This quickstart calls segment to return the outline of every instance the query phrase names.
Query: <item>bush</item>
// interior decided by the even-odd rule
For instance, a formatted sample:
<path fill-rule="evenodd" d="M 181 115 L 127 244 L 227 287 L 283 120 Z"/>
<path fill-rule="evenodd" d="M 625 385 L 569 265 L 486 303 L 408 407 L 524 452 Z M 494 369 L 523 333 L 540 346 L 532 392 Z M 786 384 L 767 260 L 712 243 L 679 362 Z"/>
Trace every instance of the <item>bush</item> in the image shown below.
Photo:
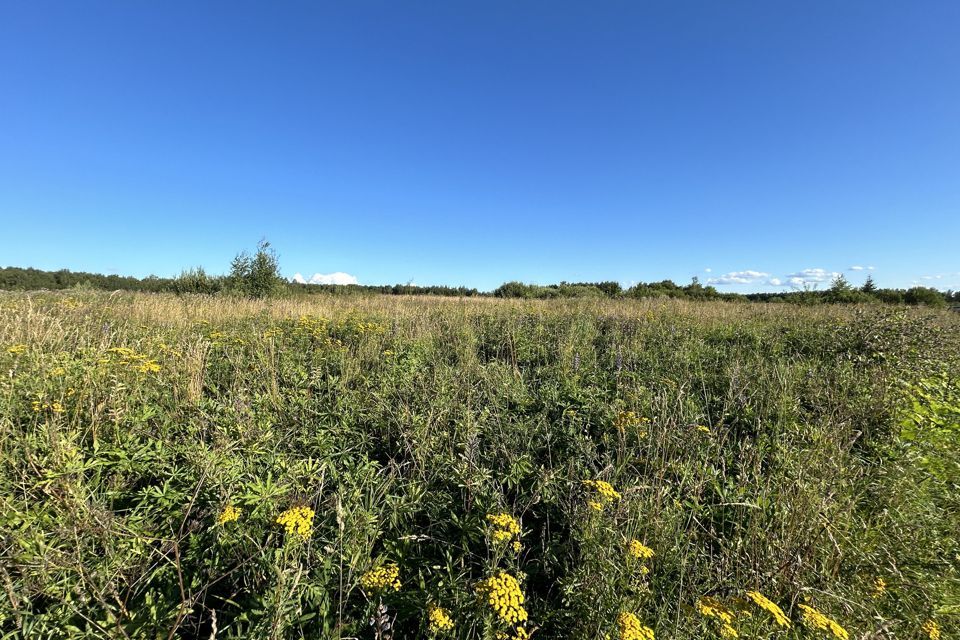
<path fill-rule="evenodd" d="M 241 295 L 256 298 L 264 298 L 278 294 L 282 289 L 285 283 L 280 274 L 279 263 L 276 253 L 265 239 L 258 242 L 257 251 L 252 257 L 244 251 L 236 256 L 231 265 L 231 272 L 227 279 L 228 286 L 231 291 Z"/>
<path fill-rule="evenodd" d="M 182 271 L 180 275 L 174 279 L 170 286 L 171 291 L 179 295 L 188 294 L 197 294 L 212 295 L 221 291 L 223 287 L 223 276 L 209 276 L 201 266 L 196 268 Z"/>

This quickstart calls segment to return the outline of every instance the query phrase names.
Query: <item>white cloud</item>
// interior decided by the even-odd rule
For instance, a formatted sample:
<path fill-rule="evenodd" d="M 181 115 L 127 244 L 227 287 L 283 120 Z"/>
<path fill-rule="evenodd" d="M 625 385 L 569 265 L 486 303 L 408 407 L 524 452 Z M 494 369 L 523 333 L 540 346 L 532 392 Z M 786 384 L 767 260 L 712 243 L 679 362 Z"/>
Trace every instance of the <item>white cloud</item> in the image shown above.
<path fill-rule="evenodd" d="M 712 268 L 708 268 L 710 267 L 706 268 L 703 270 L 707 273 L 711 273 L 712 272 Z"/>
<path fill-rule="evenodd" d="M 859 265 L 856 265 L 849 267 L 849 270 L 856 271 L 861 271 L 865 269 L 865 267 Z"/>
<path fill-rule="evenodd" d="M 805 269 L 796 273 L 788 274 L 787 281 L 790 286 L 797 289 L 831 282 L 835 278 L 841 275 L 839 272 L 832 272 L 819 268 L 813 268 L 811 269 Z"/>
<path fill-rule="evenodd" d="M 316 273 L 307 280 L 301 273 L 295 273 L 291 281 L 302 284 L 310 284 L 341 285 L 358 284 L 358 280 L 355 276 L 342 272 L 336 272 L 328 274 Z"/>
<path fill-rule="evenodd" d="M 783 281 L 779 278 L 770 278 L 766 283 L 772 286 L 783 286 Z"/>
<path fill-rule="evenodd" d="M 752 270 L 744 270 L 746 271 L 731 272 L 707 280 L 707 285 L 749 284 L 770 276 L 769 273 Z"/>

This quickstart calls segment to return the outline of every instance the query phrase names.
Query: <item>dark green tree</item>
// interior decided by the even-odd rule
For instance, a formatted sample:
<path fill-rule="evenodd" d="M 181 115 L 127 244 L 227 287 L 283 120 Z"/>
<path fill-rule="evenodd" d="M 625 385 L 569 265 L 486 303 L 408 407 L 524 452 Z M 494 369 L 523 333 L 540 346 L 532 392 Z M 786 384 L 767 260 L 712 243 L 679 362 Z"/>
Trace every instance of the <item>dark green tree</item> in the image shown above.
<path fill-rule="evenodd" d="M 942 307 L 946 306 L 947 302 L 943 294 L 939 291 L 933 288 L 917 286 L 909 289 L 904 293 L 904 300 L 907 304 L 914 305 L 925 305 L 935 307 Z"/>
<path fill-rule="evenodd" d="M 871 274 L 870 276 L 869 273 L 863 285 L 861 286 L 860 291 L 864 293 L 871 294 L 875 292 L 877 289 Z"/>

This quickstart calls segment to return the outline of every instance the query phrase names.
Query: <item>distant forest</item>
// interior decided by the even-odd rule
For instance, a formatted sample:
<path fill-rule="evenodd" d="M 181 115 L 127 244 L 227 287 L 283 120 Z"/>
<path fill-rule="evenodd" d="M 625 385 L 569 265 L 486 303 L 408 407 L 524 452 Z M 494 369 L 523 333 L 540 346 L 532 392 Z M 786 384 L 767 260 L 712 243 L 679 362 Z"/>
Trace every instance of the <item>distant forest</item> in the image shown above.
<path fill-rule="evenodd" d="M 744 294 L 720 292 L 711 286 L 702 286 L 696 278 L 688 285 L 679 285 L 670 280 L 636 284 L 626 289 L 616 282 L 584 282 L 543 285 L 508 282 L 490 292 L 482 292 L 474 288 L 441 286 L 421 286 L 409 284 L 383 285 L 331 285 L 278 282 L 277 293 L 307 295 L 361 295 L 365 294 L 446 296 L 453 297 L 487 297 L 533 299 L 578 298 L 672 298 L 676 299 L 775 302 L 802 304 L 871 302 L 941 307 L 960 305 L 960 291 L 942 291 L 926 287 L 903 289 L 878 288 L 870 277 L 862 287 L 853 287 L 841 275 L 826 289 Z M 200 269 L 189 270 L 174 278 L 151 276 L 140 279 L 133 277 L 61 270 L 47 271 L 32 268 L 0 267 L 0 290 L 47 290 L 86 289 L 161 292 L 180 294 L 227 294 L 232 292 L 230 276 L 210 276 Z"/>

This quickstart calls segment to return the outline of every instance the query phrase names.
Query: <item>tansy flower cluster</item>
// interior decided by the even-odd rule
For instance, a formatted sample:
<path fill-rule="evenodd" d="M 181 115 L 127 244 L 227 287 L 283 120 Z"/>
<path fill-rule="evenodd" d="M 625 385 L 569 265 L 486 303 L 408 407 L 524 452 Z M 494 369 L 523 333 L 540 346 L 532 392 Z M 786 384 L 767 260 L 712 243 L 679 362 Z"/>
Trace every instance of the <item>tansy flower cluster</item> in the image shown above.
<path fill-rule="evenodd" d="M 491 538 L 494 543 L 504 545 L 512 542 L 512 547 L 515 551 L 519 552 L 522 546 L 519 540 L 521 529 L 519 522 L 512 516 L 506 513 L 490 514 L 486 516 L 487 521 L 491 524 Z"/>
<path fill-rule="evenodd" d="M 496 640 L 528 640 L 531 638 L 531 634 L 525 627 L 517 626 L 512 634 L 501 631 L 498 631 L 496 635 Z"/>
<path fill-rule="evenodd" d="M 7 352 L 13 355 L 18 355 L 24 353 L 27 349 L 27 345 L 23 344 L 16 344 L 7 348 Z"/>
<path fill-rule="evenodd" d="M 841 626 L 833 620 L 811 606 L 800 604 L 798 606 L 802 613 L 802 622 L 807 628 L 811 629 L 828 631 L 840 640 L 848 640 L 849 636 L 848 632 Z"/>
<path fill-rule="evenodd" d="M 283 336 L 284 331 L 282 327 L 272 327 L 263 332 L 263 339 L 269 339 L 274 337 Z"/>
<path fill-rule="evenodd" d="M 301 315 L 297 322 L 297 328 L 300 332 L 313 333 L 315 334 L 319 331 L 325 331 L 328 322 L 326 319 L 314 316 L 305 315 Z"/>
<path fill-rule="evenodd" d="M 355 320 L 353 320 L 347 327 L 357 334 L 361 335 L 367 333 L 381 334 L 385 332 L 387 328 L 383 325 L 375 322 L 366 322 Z"/>
<path fill-rule="evenodd" d="M 589 488 L 593 489 L 597 495 L 597 499 L 588 502 L 589 507 L 596 511 L 603 511 L 604 507 L 608 504 L 618 500 L 621 498 L 620 494 L 616 491 L 610 483 L 600 480 L 586 480 L 582 483 Z"/>
<path fill-rule="evenodd" d="M 227 523 L 238 520 L 241 514 L 241 510 L 233 505 L 227 505 L 220 513 L 217 519 L 217 524 L 221 526 Z"/>
<path fill-rule="evenodd" d="M 626 429 L 639 427 L 650 422 L 649 418 L 639 416 L 633 411 L 620 411 L 617 415 L 614 421 L 614 425 L 621 433 L 625 433 Z M 640 429 L 639 434 L 642 437 L 646 435 L 644 431 Z"/>
<path fill-rule="evenodd" d="M 696 606 L 699 613 L 705 617 L 718 621 L 721 625 L 720 630 L 721 637 L 727 639 L 733 639 L 740 636 L 733 626 L 735 615 L 733 610 L 716 598 L 708 596 L 705 596 L 699 599 Z"/>
<path fill-rule="evenodd" d="M 619 640 L 654 640 L 654 634 L 652 629 L 643 625 L 635 614 L 628 612 L 621 612 L 618 616 L 617 621 L 617 625 L 619 633 Z"/>
<path fill-rule="evenodd" d="M 653 550 L 645 545 L 640 541 L 636 539 L 631 539 L 627 545 L 627 553 L 631 558 L 641 560 L 646 560 L 651 558 L 655 555 Z"/>
<path fill-rule="evenodd" d="M 45 403 L 39 400 L 35 400 L 31 402 L 31 407 L 34 412 L 39 412 L 45 409 L 57 414 L 64 413 L 66 410 L 62 403 L 58 401 L 47 403 Z"/>
<path fill-rule="evenodd" d="M 778 625 L 789 629 L 791 625 L 789 619 L 778 605 L 773 602 L 757 591 L 749 591 L 745 593 L 749 599 L 754 602 L 757 606 L 766 611 L 772 616 Z"/>
<path fill-rule="evenodd" d="M 872 598 L 877 599 L 883 596 L 887 589 L 887 583 L 883 578 L 879 576 L 875 578 L 873 591 L 871 595 Z"/>
<path fill-rule="evenodd" d="M 138 353 L 132 349 L 125 347 L 114 347 L 107 350 L 107 353 L 115 357 L 117 364 L 130 366 L 139 372 L 144 373 L 158 373 L 161 369 L 160 364 L 146 355 Z M 101 363 L 107 363 L 110 359 L 103 359 Z"/>
<path fill-rule="evenodd" d="M 230 345 L 243 346 L 247 344 L 245 339 L 235 336 L 231 336 L 224 332 L 220 331 L 213 331 L 208 334 L 208 338 L 212 341 L 212 346 L 223 346 Z"/>
<path fill-rule="evenodd" d="M 396 591 L 400 589 L 401 585 L 399 578 L 399 568 L 396 564 L 390 563 L 378 568 L 369 570 L 362 575 L 360 579 L 360 583 L 362 588 L 369 593 L 392 590 Z"/>
<path fill-rule="evenodd" d="M 926 620 L 921 626 L 921 630 L 927 635 L 930 640 L 941 640 L 941 632 L 936 622 L 932 620 Z"/>
<path fill-rule="evenodd" d="M 505 572 L 501 572 L 496 575 L 481 581 L 476 588 L 477 593 L 490 605 L 503 622 L 513 625 L 527 621 L 528 615 L 523 606 L 524 596 L 516 578 Z"/>
<path fill-rule="evenodd" d="M 428 618 L 430 631 L 436 633 L 452 630 L 454 626 L 454 622 L 446 609 L 431 604 L 428 608 Z"/>
<path fill-rule="evenodd" d="M 309 537 L 312 528 L 312 524 L 315 513 L 312 509 L 306 506 L 298 506 L 289 509 L 280 514 L 276 520 L 276 523 L 284 526 L 285 530 L 288 535 L 295 533 L 304 538 Z"/>
<path fill-rule="evenodd" d="M 706 617 L 716 619 L 727 624 L 731 624 L 734 619 L 734 612 L 716 598 L 708 596 L 704 596 L 699 599 L 696 606 L 699 613 Z"/>

